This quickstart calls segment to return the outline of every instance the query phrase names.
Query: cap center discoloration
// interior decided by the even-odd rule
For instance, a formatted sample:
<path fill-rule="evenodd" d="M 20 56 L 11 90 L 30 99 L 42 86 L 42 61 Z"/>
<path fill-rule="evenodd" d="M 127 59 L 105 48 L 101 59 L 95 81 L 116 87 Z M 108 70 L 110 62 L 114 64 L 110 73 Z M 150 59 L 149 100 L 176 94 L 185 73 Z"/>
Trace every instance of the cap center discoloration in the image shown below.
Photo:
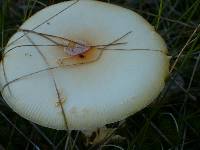
<path fill-rule="evenodd" d="M 101 53 L 101 51 L 97 49 L 97 48 L 93 46 L 89 46 L 89 44 L 83 41 L 73 42 L 74 41 L 69 41 L 68 43 L 67 41 L 67 46 L 65 46 L 63 52 L 64 50 L 64 56 L 58 59 L 57 58 L 57 63 L 61 66 L 70 65 L 83 64 L 97 60 Z"/>

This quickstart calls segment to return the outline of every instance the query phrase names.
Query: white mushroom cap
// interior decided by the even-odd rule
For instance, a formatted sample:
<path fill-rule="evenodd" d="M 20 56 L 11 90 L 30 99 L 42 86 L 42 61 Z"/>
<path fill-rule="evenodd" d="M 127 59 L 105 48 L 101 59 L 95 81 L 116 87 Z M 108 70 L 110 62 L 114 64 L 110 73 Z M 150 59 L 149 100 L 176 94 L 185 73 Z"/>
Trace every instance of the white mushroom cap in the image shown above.
<path fill-rule="evenodd" d="M 96 1 L 84 0 L 86 1 L 69 1 L 50 6 L 37 13 L 29 19 L 21 26 L 19 31 L 12 37 L 8 43 L 4 53 L 5 55 L 0 67 L 0 83 L 3 97 L 9 106 L 16 112 L 25 118 L 43 126 L 58 129 L 75 129 L 80 130 L 97 128 L 126 118 L 150 104 L 158 95 L 164 87 L 164 81 L 168 74 L 169 60 L 166 54 L 167 52 L 166 45 L 160 36 L 155 32 L 153 27 L 140 16 L 134 12 L 114 5 Z M 106 45 L 111 43 L 114 45 L 106 46 L 101 46 L 102 49 L 93 48 L 84 54 L 84 59 L 77 56 L 71 56 L 72 58 L 61 59 L 66 56 L 66 48 L 61 45 L 67 45 L 71 42 L 60 38 L 61 37 L 84 43 L 88 45 Z M 63 64 L 58 63 L 60 59 Z M 61 46 L 54 46 L 59 43 Z M 57 37 L 51 35 L 56 35 Z"/>

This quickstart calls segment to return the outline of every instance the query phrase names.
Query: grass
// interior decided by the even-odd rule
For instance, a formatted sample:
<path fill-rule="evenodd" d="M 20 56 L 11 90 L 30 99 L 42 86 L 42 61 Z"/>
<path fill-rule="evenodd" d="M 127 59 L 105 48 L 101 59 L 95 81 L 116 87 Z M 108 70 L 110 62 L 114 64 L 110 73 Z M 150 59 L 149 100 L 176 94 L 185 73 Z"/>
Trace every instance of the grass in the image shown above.
<path fill-rule="evenodd" d="M 104 2 L 113 3 L 132 10 L 136 11 L 149 21 L 163 37 L 168 45 L 169 53 L 172 56 L 170 74 L 169 78 L 166 82 L 166 87 L 152 105 L 128 118 L 123 123 L 108 125 L 111 127 L 115 126 L 116 130 L 110 137 L 98 144 L 92 144 L 86 145 L 86 139 L 79 131 L 72 131 L 71 136 L 65 131 L 58 131 L 41 127 L 30 122 L 22 118 L 15 113 L 4 103 L 3 99 L 0 100 L 0 149 L 14 150 L 23 149 L 78 149 L 82 150 L 87 149 L 106 149 L 151 150 L 164 149 L 179 150 L 196 150 L 200 149 L 200 86 L 200 31 L 200 16 L 199 14 L 200 4 L 199 0 L 121 0 L 112 0 Z M 49 5 L 62 1 L 46 0 L 0 0 L 0 33 L 1 49 L 5 46 L 8 40 L 21 24 L 34 13 Z"/>

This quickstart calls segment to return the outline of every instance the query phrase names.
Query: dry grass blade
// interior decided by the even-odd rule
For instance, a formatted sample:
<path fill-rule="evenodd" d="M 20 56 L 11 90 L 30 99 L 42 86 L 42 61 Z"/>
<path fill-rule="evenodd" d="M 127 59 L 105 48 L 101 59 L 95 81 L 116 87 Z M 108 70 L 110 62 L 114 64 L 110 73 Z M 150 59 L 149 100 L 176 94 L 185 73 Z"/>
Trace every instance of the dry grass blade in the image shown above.
<path fill-rule="evenodd" d="M 74 150 L 75 146 L 76 148 L 76 143 L 78 139 L 80 132 L 81 131 L 77 131 L 76 135 L 72 144 L 72 145 L 71 149 Z"/>
<path fill-rule="evenodd" d="M 75 0 L 72 4 L 62 10 L 59 11 L 59 12 L 48 18 L 46 20 L 39 24 L 32 28 L 34 29 L 31 30 L 34 30 L 38 28 L 42 25 L 51 20 L 60 14 L 64 12 L 70 8 L 74 5 L 78 3 L 79 1 L 80 0 Z M 11 45 L 26 35 L 28 33 L 25 33 L 25 34 L 21 36 L 12 42 L 8 45 L 7 46 Z"/>
<path fill-rule="evenodd" d="M 5 70 L 4 62 L 3 65 L 3 70 L 5 79 L 7 83 L 2 87 L 1 91 L 2 93 L 7 86 L 10 90 L 9 85 L 9 84 L 13 83 L 17 81 L 28 77 L 36 74 L 39 73 L 46 71 L 55 69 L 60 68 L 60 66 L 50 67 L 48 64 L 48 62 L 45 57 L 40 50 L 37 44 L 33 42 L 29 36 L 28 37 L 28 33 L 32 33 L 38 34 L 45 38 L 49 38 L 47 39 L 54 43 L 58 46 L 56 42 L 48 37 L 45 36 L 47 36 L 59 38 L 61 38 L 63 39 L 62 37 L 60 37 L 52 35 L 40 33 L 33 31 L 25 30 L 25 32 L 28 32 L 25 35 L 31 43 L 29 46 L 32 46 L 36 48 L 36 49 L 40 54 L 44 60 L 48 67 L 44 69 L 28 74 L 22 76 L 15 79 L 11 81 L 8 81 L 7 78 Z M 133 32 L 131 31 L 130 31 L 125 34 L 121 36 L 122 37 L 116 39 L 110 43 L 105 45 L 97 45 L 97 49 L 99 47 L 103 47 L 99 49 L 101 50 L 101 52 L 97 58 L 91 61 L 85 63 L 85 64 L 94 62 L 98 60 L 101 56 L 104 50 L 109 47 L 118 44 L 123 44 L 121 43 L 116 43 L 127 36 Z M 73 67 L 75 66 L 83 64 L 81 63 L 74 63 L 76 64 L 65 65 L 65 67 Z M 18 46 L 17 46 L 13 48 L 12 48 L 5 53 L 4 55 L 8 52 L 12 51 L 14 48 L 24 46 L 22 45 Z M 59 93 L 56 89 L 58 95 L 59 97 Z M 66 40 L 70 40 L 65 38 L 63 38 Z M 73 40 L 72 42 L 74 42 Z"/>
<path fill-rule="evenodd" d="M 58 68 L 58 66 L 56 67 L 52 67 L 43 69 L 29 74 L 24 75 L 15 79 L 11 81 L 8 81 L 3 87 L 2 85 L 1 93 L 3 93 L 4 89 L 11 84 L 17 81 L 31 76 L 39 73 L 45 72 L 45 71 L 54 69 Z"/>
<path fill-rule="evenodd" d="M 200 23 L 195 29 L 189 38 L 186 43 L 181 50 L 178 55 L 175 61 L 171 67 L 170 72 L 171 74 L 174 69 L 176 65 L 179 60 L 180 57 L 187 46 L 188 46 L 196 32 L 197 32 L 200 26 Z"/>
<path fill-rule="evenodd" d="M 59 105 L 61 108 L 62 114 L 64 121 L 66 129 L 66 130 L 68 129 L 67 120 L 63 106 L 62 101 L 59 90 L 58 91 L 58 86 L 56 82 L 55 78 L 53 74 L 53 71 L 52 73 L 50 69 L 49 72 L 53 81 L 57 97 L 59 104 Z M 46 64 L 48 68 L 49 67 L 50 67 L 48 60 L 46 58 L 39 48 L 36 46 L 35 47 L 36 49 Z M 34 45 L 36 44 L 32 41 L 32 40 L 27 34 L 26 36 L 30 42 Z"/>
<path fill-rule="evenodd" d="M 162 114 L 167 115 L 171 117 L 175 125 L 177 133 L 179 133 L 179 127 L 176 119 L 172 113 L 164 113 Z"/>
<path fill-rule="evenodd" d="M 55 35 L 48 34 L 44 33 L 37 32 L 32 30 L 23 29 L 19 29 L 19 31 L 21 31 L 27 34 L 30 33 L 32 33 L 40 36 L 41 37 L 42 37 L 53 43 L 54 44 L 39 44 L 31 45 L 33 44 L 18 45 L 13 47 L 9 49 L 5 52 L 3 53 L 3 57 L 8 53 L 16 49 L 16 48 L 25 47 L 30 47 L 34 46 L 41 47 L 46 46 L 46 47 L 50 46 L 67 47 L 69 46 L 61 43 L 59 43 L 54 40 L 50 38 L 53 38 L 60 39 L 65 41 L 74 43 L 81 46 L 86 46 L 81 43 L 68 38 Z M 115 42 L 113 43 L 97 45 L 87 45 L 87 46 L 100 49 L 104 49 L 101 47 L 113 46 L 126 44 L 125 42 L 121 43 L 117 43 Z M 124 37 L 128 35 L 129 34 L 131 33 L 128 33 L 128 34 L 124 36 Z"/>
<path fill-rule="evenodd" d="M 143 116 L 146 120 L 150 121 L 150 124 L 158 133 L 168 144 L 172 146 L 173 144 L 167 137 L 155 124 L 156 123 L 154 123 L 150 120 L 147 118 L 145 114 L 143 114 Z"/>
<path fill-rule="evenodd" d="M 195 28 L 195 26 L 190 23 L 188 24 L 184 22 L 177 20 L 165 17 L 161 16 L 160 15 L 160 19 L 166 21 L 179 24 L 185 27 L 191 28 Z M 149 16 L 157 17 L 157 14 L 152 14 L 154 13 L 143 11 L 145 10 L 134 9 L 134 10 L 143 14 L 145 14 Z"/>
<path fill-rule="evenodd" d="M 48 142 L 48 144 L 52 146 L 52 149 L 56 149 L 56 147 L 53 143 L 44 133 L 37 125 L 31 122 L 30 123 L 37 132 Z"/>
<path fill-rule="evenodd" d="M 19 133 L 31 144 L 33 145 L 36 150 L 40 150 L 40 148 L 26 136 L 20 129 L 18 129 L 16 125 L 12 123 L 9 119 L 4 113 L 0 111 L 0 115 L 5 119 L 6 119 L 7 122 L 15 128 L 16 131 L 17 129 L 18 133 Z"/>
<path fill-rule="evenodd" d="M 174 79 L 173 77 L 170 77 L 175 84 L 187 95 L 193 100 L 196 101 L 196 97 L 194 96 L 190 93 L 183 87 L 175 80 Z"/>
<path fill-rule="evenodd" d="M 179 0 L 175 1 L 161 1 L 149 0 L 137 1 L 127 0 L 123 1 L 119 0 L 101 0 L 105 2 L 118 4 L 136 11 L 143 15 L 152 25 L 156 26 L 157 31 L 161 34 L 167 43 L 169 51 L 169 55 L 172 55 L 174 61 L 171 67 L 169 80 L 166 81 L 166 87 L 159 97 L 159 102 L 154 104 L 124 121 L 123 126 L 118 127 L 111 136 L 107 137 L 98 145 L 94 145 L 84 146 L 85 139 L 79 131 L 74 131 L 69 134 L 68 131 L 57 131 L 40 127 L 21 118 L 16 122 L 13 116 L 16 115 L 6 104 L 3 100 L 0 100 L 0 116 L 2 117 L 0 123 L 0 150 L 9 149 L 52 149 L 56 150 L 69 149 L 75 149 L 79 150 L 90 149 L 117 149 L 121 150 L 125 149 L 129 150 L 146 149 L 200 149 L 199 106 L 199 94 L 200 90 L 199 73 L 200 56 L 198 38 L 199 40 L 199 6 L 200 0 L 183 1 Z M 70 2 L 68 6 L 58 11 L 50 17 L 50 15 L 30 29 L 18 29 L 18 26 L 24 22 L 24 19 L 43 8 L 53 4 L 64 0 L 57 1 L 53 0 L 40 1 L 36 0 L 19 0 L 15 1 L 5 0 L 0 0 L 0 37 L 1 45 L 0 52 L 4 58 L 8 52 L 16 52 L 22 47 L 41 49 L 47 47 L 60 47 L 65 48 L 67 45 L 55 41 L 66 41 L 77 42 L 75 40 L 53 35 L 37 32 L 40 26 L 51 21 L 59 15 L 66 12 L 70 12 L 76 4 L 79 4 L 79 0 L 74 0 Z M 129 43 L 125 42 L 120 42 L 120 38 L 115 39 L 98 45 L 88 45 L 98 49 L 102 53 L 105 51 L 142 51 L 160 53 L 168 55 L 160 50 L 149 49 L 145 47 L 138 49 L 124 49 L 123 46 Z M 1 92 L 3 93 L 5 89 L 10 90 L 9 85 L 21 80 L 33 77 L 34 75 L 46 72 L 52 72 L 61 66 L 47 66 L 40 70 L 27 74 L 22 75 L 11 81 L 8 81 L 6 71 L 5 62 L 2 58 L 2 63 L 3 73 L 5 77 L 6 84 L 2 87 Z M 20 45 L 14 44 L 21 38 L 31 37 L 33 34 L 50 42 L 50 44 L 39 44 L 35 43 Z M 23 32 L 20 38 L 6 46 L 5 45 L 9 38 L 16 31 Z M 101 58 L 101 54 L 98 58 L 86 63 L 77 63 L 63 66 L 67 69 L 80 65 L 94 62 Z M 125 137 L 127 139 L 121 143 L 112 140 L 115 134 Z M 176 75 L 180 76 L 183 82 L 180 83 Z M 127 33 L 122 39 L 132 33 Z M 59 93 L 57 90 L 57 97 L 59 97 Z M 78 41 L 77 45 L 82 45 Z M 145 114 L 147 119 L 142 115 Z M 9 143 L 10 147 L 6 147 Z M 118 45 L 122 47 L 117 48 Z"/>

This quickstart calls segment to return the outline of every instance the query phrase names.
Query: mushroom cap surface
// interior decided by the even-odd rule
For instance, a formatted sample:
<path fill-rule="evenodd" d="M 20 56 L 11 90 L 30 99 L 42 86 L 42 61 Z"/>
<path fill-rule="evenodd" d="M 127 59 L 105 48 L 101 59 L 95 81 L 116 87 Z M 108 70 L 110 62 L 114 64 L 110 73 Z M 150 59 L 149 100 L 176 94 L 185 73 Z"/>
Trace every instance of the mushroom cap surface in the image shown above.
<path fill-rule="evenodd" d="M 4 57 L 0 67 L 0 82 L 2 94 L 7 104 L 16 112 L 23 117 L 33 122 L 43 126 L 60 130 L 67 129 L 84 130 L 93 129 L 124 119 L 142 109 L 153 101 L 163 89 L 168 72 L 169 66 L 169 60 L 166 54 L 167 50 L 165 43 L 161 37 L 157 34 L 152 26 L 140 16 L 136 13 L 130 10 L 114 5 L 96 1 L 84 0 L 86 1 L 71 1 L 59 3 L 48 7 L 40 11 L 24 22 L 19 31 L 12 36 L 8 43 L 4 52 Z M 76 42 L 87 43 L 91 49 L 90 52 L 84 52 L 84 58 L 79 58 L 75 56 L 68 57 L 63 46 L 69 45 L 69 39 Z M 59 63 L 60 57 L 64 65 Z M 100 45 L 98 48 L 94 47 Z"/>

